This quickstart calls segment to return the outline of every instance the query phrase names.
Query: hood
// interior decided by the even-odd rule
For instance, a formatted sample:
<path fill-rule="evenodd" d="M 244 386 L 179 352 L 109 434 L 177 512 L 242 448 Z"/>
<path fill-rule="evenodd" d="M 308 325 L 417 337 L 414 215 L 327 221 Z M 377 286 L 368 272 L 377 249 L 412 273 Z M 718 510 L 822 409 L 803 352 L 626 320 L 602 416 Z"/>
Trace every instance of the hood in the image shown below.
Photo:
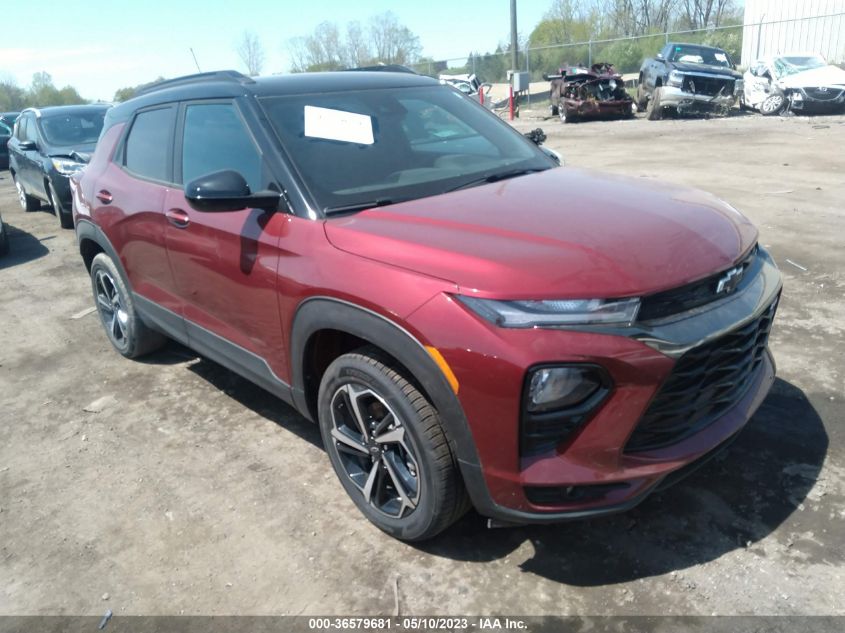
<path fill-rule="evenodd" d="M 619 297 L 643 295 L 682 285 L 730 267 L 756 242 L 757 230 L 731 206 L 704 192 L 634 179 L 569 168 L 559 168 L 491 184 L 388 206 L 325 221 L 326 236 L 335 247 L 354 254 L 452 282 L 465 291 L 477 291 L 477 296 L 516 299 Z"/>
<path fill-rule="evenodd" d="M 806 70 L 783 78 L 779 82 L 783 87 L 798 88 L 822 86 L 832 86 L 845 87 L 845 70 L 834 66 L 828 65 L 828 66 Z"/>
<path fill-rule="evenodd" d="M 742 74 L 737 71 L 727 67 L 707 64 L 702 64 L 683 62 L 671 62 L 672 68 L 681 72 L 691 72 L 721 75 L 727 78 L 742 79 Z"/>
<path fill-rule="evenodd" d="M 45 152 L 48 156 L 58 158 L 70 157 L 75 152 L 81 154 L 93 154 L 96 147 L 96 142 L 90 143 L 82 143 L 71 146 L 50 146 L 45 148 Z"/>

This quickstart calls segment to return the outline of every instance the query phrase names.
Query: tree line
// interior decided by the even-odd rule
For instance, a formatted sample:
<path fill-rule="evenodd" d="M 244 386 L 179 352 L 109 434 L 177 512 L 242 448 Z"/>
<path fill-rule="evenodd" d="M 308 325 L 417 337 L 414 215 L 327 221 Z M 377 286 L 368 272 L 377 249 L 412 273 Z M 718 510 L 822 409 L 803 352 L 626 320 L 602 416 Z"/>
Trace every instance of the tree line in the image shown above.
<path fill-rule="evenodd" d="M 519 69 L 529 67 L 535 80 L 564 66 L 599 61 L 611 62 L 623 73 L 637 70 L 643 58 L 653 54 L 663 45 L 663 32 L 705 29 L 702 34 L 685 34 L 682 39 L 719 46 L 738 58 L 741 47 L 742 29 L 713 30 L 719 27 L 742 24 L 742 11 L 733 0 L 552 0 L 544 17 L 519 44 Z M 424 74 L 436 75 L 447 70 L 446 63 L 423 57 L 421 39 L 389 11 L 372 17 L 364 23 L 353 21 L 342 26 L 330 21 L 321 22 L 312 33 L 288 40 L 287 45 L 291 60 L 289 72 L 327 71 L 385 63 L 407 65 Z M 35 73 L 29 88 L 21 88 L 10 79 L 0 79 L 0 111 L 13 111 L 28 107 L 87 103 L 71 85 L 56 89 L 49 73 Z M 451 73 L 474 72 L 485 81 L 503 81 L 510 66 L 510 44 L 503 41 L 491 52 L 470 52 L 465 67 L 449 67 Z M 244 31 L 234 45 L 234 51 L 249 76 L 259 75 L 264 69 L 266 56 L 262 42 L 253 31 Z M 117 89 L 113 101 L 119 102 L 127 100 L 148 83 Z M 623 37 L 638 38 L 588 46 L 575 44 Z M 542 49 L 532 51 L 526 60 L 526 49 Z"/>
<path fill-rule="evenodd" d="M 30 86 L 26 88 L 19 87 L 12 78 L 6 77 L 0 79 L 0 112 L 19 111 L 27 107 L 43 107 L 59 105 L 72 105 L 89 103 L 71 86 L 66 86 L 60 89 L 56 88 L 50 74 L 46 72 L 34 73 Z"/>

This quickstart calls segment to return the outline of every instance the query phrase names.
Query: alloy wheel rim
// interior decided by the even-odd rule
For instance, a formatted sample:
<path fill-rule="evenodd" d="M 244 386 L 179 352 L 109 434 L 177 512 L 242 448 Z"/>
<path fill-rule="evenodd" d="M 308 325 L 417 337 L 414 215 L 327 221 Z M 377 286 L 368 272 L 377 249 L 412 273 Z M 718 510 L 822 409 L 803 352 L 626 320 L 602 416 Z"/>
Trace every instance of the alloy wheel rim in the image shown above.
<path fill-rule="evenodd" d="M 783 102 L 783 98 L 779 95 L 775 95 L 765 100 L 762 107 L 766 112 L 770 112 L 775 110 L 781 106 Z"/>
<path fill-rule="evenodd" d="M 421 472 L 414 448 L 400 418 L 381 396 L 368 387 L 348 383 L 335 390 L 330 407 L 332 423 L 331 435 L 344 474 L 359 491 L 368 505 L 380 513 L 392 519 L 401 519 L 413 512 L 419 505 L 421 490 Z"/>
<path fill-rule="evenodd" d="M 97 306 L 104 326 L 112 339 L 121 347 L 125 346 L 127 342 L 127 334 L 129 318 L 122 301 L 117 287 L 112 277 L 106 271 L 98 270 L 95 276 L 96 296 Z"/>

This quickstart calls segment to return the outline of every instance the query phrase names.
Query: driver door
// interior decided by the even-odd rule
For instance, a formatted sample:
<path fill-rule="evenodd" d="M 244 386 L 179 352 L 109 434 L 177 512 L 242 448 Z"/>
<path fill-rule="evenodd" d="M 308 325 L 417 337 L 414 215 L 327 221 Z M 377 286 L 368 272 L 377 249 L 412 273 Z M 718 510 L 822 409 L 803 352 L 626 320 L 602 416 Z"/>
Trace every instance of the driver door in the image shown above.
<path fill-rule="evenodd" d="M 276 186 L 259 148 L 237 104 L 233 100 L 187 102 L 181 105 L 177 128 L 176 179 L 182 186 L 169 189 L 163 202 L 167 220 L 166 243 L 175 283 L 182 303 L 181 310 L 192 346 L 214 360 L 237 366 L 254 380 L 262 380 L 256 373 L 266 372 L 265 362 L 278 375 L 285 375 L 282 330 L 276 292 L 280 237 L 287 228 L 287 215 L 254 209 L 222 212 L 203 212 L 192 209 L 184 195 L 184 185 L 194 179 L 220 170 L 233 169 L 245 177 L 253 193 Z"/>

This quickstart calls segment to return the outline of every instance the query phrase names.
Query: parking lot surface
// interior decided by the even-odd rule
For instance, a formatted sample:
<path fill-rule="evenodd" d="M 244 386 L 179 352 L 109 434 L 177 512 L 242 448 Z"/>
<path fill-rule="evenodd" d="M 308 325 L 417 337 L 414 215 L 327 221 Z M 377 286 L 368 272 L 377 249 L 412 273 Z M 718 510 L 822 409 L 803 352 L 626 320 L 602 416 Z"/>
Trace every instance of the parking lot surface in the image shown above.
<path fill-rule="evenodd" d="M 127 361 L 112 350 L 91 307 L 90 285 L 71 231 L 60 229 L 49 209 L 28 213 L 20 210 L 8 172 L 0 172 L 0 213 L 10 229 L 11 253 L 0 262 L 0 614 L 157 614 L 392 614 L 398 601 L 400 614 L 845 614 L 845 424 L 845 117 L 736 117 L 726 119 L 599 122 L 563 125 L 556 119 L 519 121 L 522 132 L 540 126 L 569 165 L 694 186 L 719 195 L 751 218 L 784 274 L 784 292 L 771 343 L 780 375 L 768 399 L 729 451 L 681 483 L 622 515 L 554 526 L 488 530 L 474 513 L 435 540 L 413 546 L 393 540 L 368 524 L 340 487 L 321 446 L 318 430 L 277 399 L 176 343 L 140 362 Z"/>

